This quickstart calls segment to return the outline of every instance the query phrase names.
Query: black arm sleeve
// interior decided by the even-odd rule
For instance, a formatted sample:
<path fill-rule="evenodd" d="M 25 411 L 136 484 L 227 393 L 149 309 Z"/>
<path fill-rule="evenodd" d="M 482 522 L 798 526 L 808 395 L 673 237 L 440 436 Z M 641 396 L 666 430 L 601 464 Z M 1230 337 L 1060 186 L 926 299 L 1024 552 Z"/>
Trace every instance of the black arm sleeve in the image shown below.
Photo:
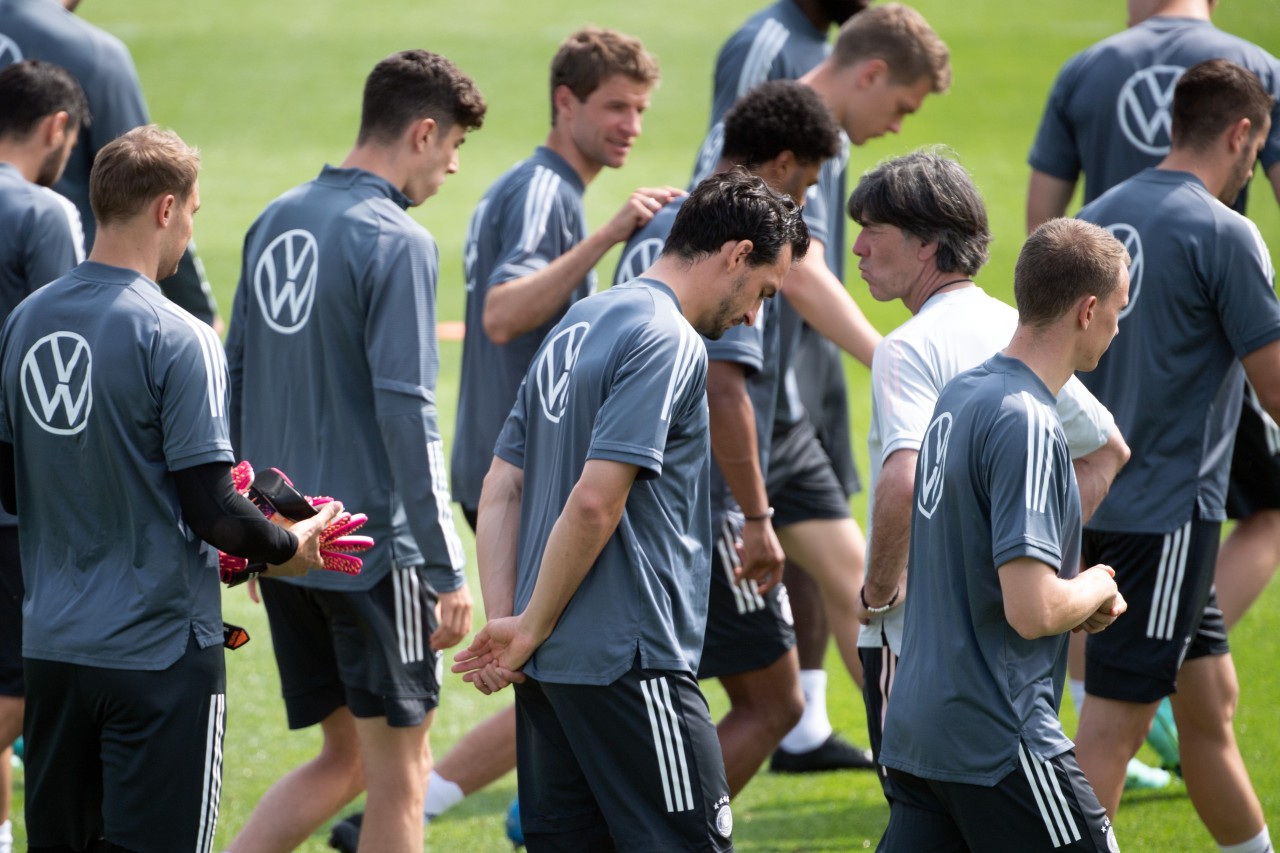
<path fill-rule="evenodd" d="M 8 513 L 17 515 L 16 479 L 15 451 L 13 444 L 6 442 L 0 442 L 0 503 Z"/>
<path fill-rule="evenodd" d="M 235 491 L 229 466 L 224 463 L 210 463 L 174 472 L 184 520 L 200 538 L 226 553 L 246 558 L 251 562 L 281 564 L 288 561 L 297 551 L 298 541 L 292 533 L 266 519 L 250 501 Z"/>

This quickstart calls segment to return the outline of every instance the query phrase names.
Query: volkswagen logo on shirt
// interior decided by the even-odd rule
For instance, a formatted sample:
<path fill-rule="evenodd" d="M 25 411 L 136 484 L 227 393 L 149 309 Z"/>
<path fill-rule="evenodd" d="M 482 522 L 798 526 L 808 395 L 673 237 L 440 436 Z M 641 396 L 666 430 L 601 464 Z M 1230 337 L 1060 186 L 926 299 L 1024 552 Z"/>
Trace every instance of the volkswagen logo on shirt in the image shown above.
<path fill-rule="evenodd" d="M 550 339 L 544 348 L 538 362 L 536 372 L 536 385 L 543 413 L 552 423 L 559 423 L 567 406 L 569 380 L 590 327 L 590 323 L 580 322 L 563 329 Z"/>
<path fill-rule="evenodd" d="M 661 253 L 665 243 L 665 239 L 654 237 L 641 240 L 627 252 L 619 264 L 619 272 L 617 279 L 619 284 L 627 282 L 638 277 L 653 264 Z"/>
<path fill-rule="evenodd" d="M 1130 258 L 1129 273 L 1130 277 L 1129 300 L 1125 308 L 1120 311 L 1118 318 L 1123 319 L 1134 307 L 1139 296 L 1142 283 L 1144 260 L 1141 239 L 1137 229 L 1130 225 L 1123 223 L 1116 223 L 1105 227 L 1116 239 L 1122 243 Z"/>
<path fill-rule="evenodd" d="M 23 57 L 22 51 L 12 39 L 0 32 L 0 68 L 22 61 Z"/>
<path fill-rule="evenodd" d="M 929 425 L 920 448 L 918 470 L 921 478 L 919 483 L 918 508 L 926 518 L 931 518 L 940 503 L 943 492 L 946 457 L 953 419 L 949 412 L 943 412 Z"/>
<path fill-rule="evenodd" d="M 84 430 L 92 405 L 91 370 L 91 353 L 87 341 L 77 333 L 62 331 L 47 335 L 39 340 L 27 351 L 21 366 L 21 386 L 24 400 L 31 416 L 44 431 L 57 435 L 72 435 Z"/>
<path fill-rule="evenodd" d="M 1171 116 L 1170 111 L 1176 84 L 1185 69 L 1179 66 L 1157 65 L 1136 71 L 1124 84 L 1117 100 L 1117 114 L 1122 133 L 1133 146 L 1149 155 L 1162 156 L 1168 153 L 1170 145 Z"/>
<path fill-rule="evenodd" d="M 254 273 L 254 287 L 263 318 L 272 329 L 282 334 L 294 334 L 306 325 L 314 302 L 318 267 L 318 247 L 314 236 L 306 230 L 294 229 L 282 233 L 270 242 L 259 258 Z"/>

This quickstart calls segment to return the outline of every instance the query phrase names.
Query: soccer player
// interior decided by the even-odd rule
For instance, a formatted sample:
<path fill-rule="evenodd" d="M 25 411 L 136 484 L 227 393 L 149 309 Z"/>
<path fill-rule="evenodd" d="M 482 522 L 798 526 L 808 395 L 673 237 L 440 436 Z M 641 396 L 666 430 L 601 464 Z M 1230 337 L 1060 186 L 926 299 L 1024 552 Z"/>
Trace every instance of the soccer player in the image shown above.
<path fill-rule="evenodd" d="M 858 655 L 856 609 L 864 559 L 863 535 L 849 514 L 848 497 L 855 478 L 846 425 L 826 429 L 826 448 L 815 428 L 819 410 L 835 409 L 842 424 L 848 417 L 842 390 L 834 407 L 824 402 L 832 393 L 825 383 L 813 388 L 807 406 L 797 391 L 803 378 L 827 376 L 842 384 L 843 370 L 833 352 L 801 360 L 802 320 L 869 366 L 879 336 L 844 289 L 844 182 L 848 151 L 842 144 L 841 154 L 824 165 L 817 185 L 808 195 L 804 214 L 816 249 L 789 275 L 781 313 L 783 376 L 774 422 L 768 478 L 776 515 L 772 518 L 787 555 L 816 581 L 842 658 L 855 683 L 862 685 L 861 663 Z M 944 43 L 916 11 L 898 4 L 885 4 L 854 15 L 841 28 L 830 56 L 800 78 L 820 95 L 853 145 L 900 129 L 903 118 L 918 109 L 930 92 L 944 92 L 950 84 L 949 53 Z M 804 630 L 814 610 L 806 605 L 805 580 L 788 573 L 788 589 L 802 593 L 794 597 L 806 712 L 797 728 L 785 738 L 770 767 L 793 771 L 873 765 L 870 755 L 835 738 L 825 712 L 825 676 L 820 667 L 826 644 L 825 633 Z M 849 465 L 833 465 L 832 459 L 848 457 Z M 718 131 L 714 128 L 704 149 L 713 144 Z"/>
<path fill-rule="evenodd" d="M 877 349 L 872 371 L 871 423 L 869 428 L 870 480 L 867 577 L 860 595 L 860 645 L 865 675 L 864 696 L 873 751 L 879 754 L 882 720 L 888 705 L 901 650 L 906 601 L 904 583 L 908 561 L 917 460 L 937 400 L 947 382 L 995 354 L 1012 337 L 1017 325 L 1017 311 L 985 293 L 973 280 L 987 260 L 991 236 L 984 202 L 963 166 L 937 152 L 919 151 L 882 163 L 861 178 L 848 203 L 849 216 L 862 228 L 852 247 L 872 297 L 880 301 L 900 300 L 913 317 L 885 337 Z M 1060 391 L 1056 405 L 1079 486 L 1085 519 L 1094 511 L 1129 452 L 1109 413 L 1074 377 Z"/>
<path fill-rule="evenodd" d="M 720 165 L 724 120 L 729 108 L 755 86 L 765 81 L 798 79 L 830 55 L 827 33 L 867 7 L 867 0 L 778 0 L 750 17 L 722 46 L 716 58 L 709 134 L 695 166 L 695 175 L 701 178 Z M 831 635 L 818 586 L 801 570 L 790 562 L 785 574 L 791 607 L 799 615 L 795 625 L 805 703 L 803 717 L 786 738 L 791 751 L 778 753 L 781 764 L 797 770 L 869 766 L 865 750 L 855 748 L 833 732 L 826 711 L 824 659 Z M 858 481 L 849 441 L 846 391 L 840 358 L 833 345 L 804 326 L 796 358 L 805 368 L 794 375 L 800 399 L 809 407 L 818 436 L 835 465 L 847 496 L 858 491 Z M 811 232 L 818 232 L 820 223 L 810 222 Z M 848 305 L 838 305 L 837 312 L 848 312 Z M 831 406 L 817 405 L 825 399 Z"/>
<path fill-rule="evenodd" d="M 0 336 L 0 492 L 6 510 L 18 512 L 25 589 L 23 647 L 26 700 L 26 827 L 31 850 L 210 851 L 218 812 L 225 705 L 225 670 L 216 548 L 273 565 L 270 574 L 299 574 L 321 564 L 318 535 L 341 507 L 332 504 L 290 532 L 270 522 L 235 490 L 231 480 L 226 367 L 214 332 L 164 297 L 155 282 L 175 269 L 192 235 L 192 217 L 199 206 L 198 155 L 173 133 L 146 125 L 122 136 L 99 151 L 89 186 L 99 234 L 88 261 L 26 299 L 12 313 Z"/>
<path fill-rule="evenodd" d="M 39 287 L 66 273 L 85 258 L 76 213 L 69 201 L 48 188 L 57 181 L 83 124 L 90 118 L 83 91 L 65 68 L 29 59 L 0 70 L 0 324 L 21 300 Z M 21 641 L 23 592 L 16 517 L 0 511 L 0 853 L 11 853 L 11 746 L 22 732 L 23 696 Z"/>
<path fill-rule="evenodd" d="M 878 849 L 885 852 L 932 850 L 1105 851 L 1117 849 L 1108 818 L 1080 770 L 1057 715 L 1066 665 L 1066 633 L 1073 630 L 1102 631 L 1126 611 L 1110 567 L 1080 568 L 1081 502 L 1055 398 L 1076 370 L 1090 371 L 1113 339 L 1129 287 L 1124 246 L 1104 230 L 1080 221 L 1057 219 L 1037 229 L 1022 248 L 1014 275 L 1019 324 L 1010 343 L 979 366 L 959 374 L 943 389 L 921 441 L 916 470 L 902 655 L 885 721 L 881 758 L 892 779 L 890 820 Z"/>
<path fill-rule="evenodd" d="M 711 548 L 707 487 L 709 459 L 705 352 L 698 333 L 714 339 L 736 323 L 750 323 L 807 247 L 806 229 L 794 203 L 741 171 L 712 177 L 695 189 L 678 214 L 662 254 L 644 276 L 573 305 L 538 352 L 501 436 L 481 497 L 477 552 L 488 622 L 453 667 L 486 694 L 516 681 L 521 824 L 529 849 L 730 850 L 732 822 L 724 767 L 705 701 L 695 679 L 706 620 Z"/>
<path fill-rule="evenodd" d="M 1262 812 L 1231 729 L 1239 690 L 1220 611 L 1214 606 L 1213 577 L 1234 435 L 1246 375 L 1269 414 L 1280 415 L 1280 303 L 1275 296 L 1273 265 L 1256 226 L 1226 206 L 1245 184 L 1268 137 L 1273 100 L 1253 73 L 1225 60 L 1211 60 L 1186 70 L 1173 94 L 1170 152 L 1162 162 L 1119 185 L 1082 210 L 1079 217 L 1133 237 L 1142 249 L 1132 268 L 1131 304 L 1121 320 L 1124 333 L 1086 384 L 1113 413 L 1134 454 L 1085 530 L 1085 558 L 1112 564 L 1132 612 L 1116 632 L 1087 640 L 1086 700 L 1077 733 L 1080 763 L 1109 814 L 1117 810 L 1125 761 L 1138 750 L 1161 698 L 1170 697 L 1179 732 L 1182 770 L 1192 802 L 1216 842 L 1234 853 L 1258 853 L 1271 849 Z"/>
<path fill-rule="evenodd" d="M 93 121 L 80 136 L 62 177 L 53 188 L 73 202 L 78 212 L 86 249 L 91 249 L 95 238 L 95 224 L 89 196 L 90 169 L 99 150 L 126 130 L 149 123 L 148 113 L 134 64 L 126 46 L 117 38 L 71 14 L 58 0 L 0 0 L 0 66 L 27 58 L 52 62 L 68 69 L 81 85 L 87 97 Z M 184 255 L 176 273 L 166 275 L 160 284 L 166 296 L 205 322 L 220 328 L 216 302 L 193 244 Z"/>
<path fill-rule="evenodd" d="M 487 106 L 473 82 L 444 57 L 413 49 L 379 61 L 366 80 L 359 136 L 344 162 L 272 202 L 248 232 L 228 347 L 238 448 L 249 460 L 280 465 L 303 487 L 341 496 L 368 513 L 367 531 L 376 541 L 359 575 L 262 584 L 291 729 L 320 724 L 324 742 L 316 758 L 288 774 L 269 790 L 230 847 L 236 851 L 291 850 L 362 790 L 368 790 L 364 848 L 392 852 L 421 849 L 426 740 L 439 695 L 440 650 L 456 644 L 470 629 L 472 603 L 463 572 L 463 551 L 454 526 L 434 399 L 438 368 L 435 297 L 439 261 L 435 241 L 405 211 L 433 196 L 458 166 L 458 150 L 468 131 L 481 125 Z"/>
<path fill-rule="evenodd" d="M 660 75 L 658 65 L 639 40 L 613 30 L 587 27 L 564 39 L 551 63 L 550 86 L 551 127 L 543 144 L 497 179 L 478 203 L 469 226 L 465 247 L 466 324 L 452 465 L 453 494 L 474 530 L 482 482 L 492 460 L 495 443 L 534 353 L 570 304 L 596 291 L 595 265 L 611 247 L 623 241 L 681 191 L 671 188 L 637 189 L 606 224 L 588 235 L 583 199 L 586 188 L 604 168 L 622 168 L 642 127 L 642 119 Z M 428 820 L 509 771 L 515 764 L 515 709 L 509 708 L 481 723 L 446 755 L 430 775 L 425 816 Z"/>
<path fill-rule="evenodd" d="M 779 584 L 784 556 L 770 517 L 768 487 L 765 477 L 776 397 L 779 392 L 780 324 L 774 320 L 780 300 L 767 302 L 754 325 L 733 327 L 719 339 L 705 341 L 709 362 L 707 383 L 713 459 L 711 497 L 713 533 L 711 600 L 698 678 L 720 678 L 732 706 L 717 726 L 731 795 L 740 791 L 799 718 L 804 704 L 799 685 L 795 637 L 786 586 Z M 760 85 L 741 98 L 725 116 L 722 154 L 717 173 L 739 166 L 764 179 L 771 188 L 802 204 L 807 189 L 816 182 L 821 165 L 839 151 L 839 127 L 815 91 L 794 80 L 777 80 Z M 628 242 L 615 276 L 615 286 L 640 275 L 664 245 L 683 199 L 667 205 Z"/>
<path fill-rule="evenodd" d="M 1081 171 L 1085 177 L 1084 204 L 1090 203 L 1112 186 L 1159 162 L 1169 151 L 1170 105 L 1176 81 L 1185 68 L 1207 59 L 1226 58 L 1257 74 L 1267 92 L 1280 99 L 1280 61 L 1259 46 L 1215 28 L 1210 20 L 1217 0 L 1129 0 L 1129 29 L 1094 45 L 1070 60 L 1062 69 L 1052 91 L 1029 159 L 1032 169 L 1027 198 L 1027 221 L 1029 230 L 1048 217 L 1064 215 Z M 1262 591 L 1280 563 L 1280 460 L 1280 431 L 1246 385 L 1227 500 L 1227 517 L 1240 520 L 1222 545 L 1216 569 L 1216 583 L 1225 623 L 1229 630 Z M 1272 131 L 1258 158 L 1280 201 L 1280 103 L 1277 99 L 1271 110 Z M 1246 191 L 1228 203 L 1245 214 Z"/>

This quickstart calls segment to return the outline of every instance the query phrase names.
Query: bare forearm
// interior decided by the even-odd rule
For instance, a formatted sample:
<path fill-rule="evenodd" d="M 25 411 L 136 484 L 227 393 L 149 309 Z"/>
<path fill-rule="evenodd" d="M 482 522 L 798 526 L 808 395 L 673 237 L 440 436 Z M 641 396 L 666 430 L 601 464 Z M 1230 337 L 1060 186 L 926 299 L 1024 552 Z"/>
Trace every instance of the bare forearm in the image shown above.
<path fill-rule="evenodd" d="M 1058 635 L 1076 628 L 1117 595 L 1115 582 L 1103 567 L 1093 567 L 1070 579 L 1059 578 L 1050 566 L 1029 557 L 1022 557 L 1002 565 L 999 569 L 1006 618 L 1020 635 L 1028 639 Z"/>
<path fill-rule="evenodd" d="M 889 601 L 902 584 L 908 564 L 915 469 L 917 452 L 903 449 L 896 451 L 885 461 L 876 485 L 871 537 L 865 581 L 865 596 L 869 604 L 878 605 Z"/>
<path fill-rule="evenodd" d="M 481 492 L 478 509 L 476 544 L 477 566 L 486 616 L 489 620 L 513 615 L 521 497 L 522 490 L 519 478 L 502 466 L 513 467 L 496 458 Z"/>
<path fill-rule="evenodd" d="M 484 330 L 495 343 L 504 344 L 544 324 L 564 308 L 573 292 L 603 256 L 616 242 L 602 230 L 594 233 L 540 270 L 529 275 L 491 287 L 486 294 L 483 319 Z"/>
<path fill-rule="evenodd" d="M 783 291 L 789 302 L 812 327 L 869 368 L 875 348 L 882 337 L 869 322 L 842 284 L 826 266 L 822 244 L 814 241 L 800 264 L 788 273 Z"/>
<path fill-rule="evenodd" d="M 572 491 L 549 536 L 543 552 L 537 579 L 529 604 L 520 618 L 540 643 L 551 633 L 564 609 L 587 575 L 619 523 L 636 469 L 626 466 L 630 471 L 630 480 L 623 480 L 625 472 L 609 471 L 611 480 L 602 485 L 588 481 L 586 472 Z M 588 461 L 588 470 L 600 463 Z"/>
<path fill-rule="evenodd" d="M 1067 181 L 1033 170 L 1030 177 L 1026 205 L 1027 234 L 1029 234 L 1042 224 L 1051 219 L 1064 216 L 1075 189 L 1075 181 Z"/>
<path fill-rule="evenodd" d="M 1110 486 L 1120 470 L 1129 459 L 1130 450 L 1117 429 L 1113 429 L 1106 444 L 1101 448 L 1073 461 L 1080 494 L 1083 522 L 1089 520 L 1108 493 Z"/>
<path fill-rule="evenodd" d="M 745 376 L 740 366 L 721 362 L 711 362 L 708 381 L 708 398 L 712 454 L 740 509 L 749 517 L 767 512 L 768 498 L 764 479 L 760 468 L 754 409 L 745 387 Z"/>

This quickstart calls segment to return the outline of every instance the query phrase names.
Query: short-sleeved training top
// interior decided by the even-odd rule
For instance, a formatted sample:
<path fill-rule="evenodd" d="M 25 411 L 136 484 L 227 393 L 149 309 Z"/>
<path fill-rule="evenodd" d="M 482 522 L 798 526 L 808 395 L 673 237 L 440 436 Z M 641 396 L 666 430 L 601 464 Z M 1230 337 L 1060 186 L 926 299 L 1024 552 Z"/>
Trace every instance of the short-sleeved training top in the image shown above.
<path fill-rule="evenodd" d="M 167 300 L 154 282 L 132 271 L 88 261 L 34 294 L 13 311 L 0 338 L 0 440 L 14 443 L 23 575 L 25 582 L 23 656 L 106 668 L 162 670 L 181 658 L 193 633 L 202 649 L 223 642 L 216 549 L 200 540 L 183 521 L 173 472 L 205 464 L 232 462 L 227 411 L 227 371 L 220 343 L 210 328 Z"/>
<path fill-rule="evenodd" d="M 1006 620 L 998 569 L 1012 560 L 1026 556 L 1049 566 L 1063 579 L 1079 574 L 1081 523 L 1079 493 L 1053 395 L 1024 363 L 998 353 L 981 365 L 958 375 L 943 389 L 920 448 L 913 505 L 906 622 L 902 653 L 884 726 L 881 763 L 923 778 L 990 786 L 1016 769 L 1020 743 L 1045 760 L 1072 748 L 1057 716 L 1066 666 L 1067 635 L 1025 640 Z"/>
<path fill-rule="evenodd" d="M 1170 109 L 1177 80 L 1188 67 L 1213 58 L 1226 58 L 1257 74 L 1267 92 L 1279 98 L 1273 106 L 1271 135 L 1259 158 L 1265 170 L 1280 162 L 1280 63 L 1267 52 L 1200 19 L 1156 16 L 1098 43 L 1071 58 L 1062 68 L 1051 92 L 1028 161 L 1034 169 L 1062 180 L 1075 181 L 1082 170 L 1085 175 L 1084 203 L 1089 204 L 1108 189 L 1148 167 L 1157 165 L 1169 151 L 1171 122 Z M 1243 213 L 1243 193 L 1236 206 Z"/>
<path fill-rule="evenodd" d="M 1131 258 L 1129 304 L 1120 316 L 1119 333 L 1096 369 L 1080 378 L 1113 414 L 1133 453 L 1087 526 L 1095 530 L 1163 534 L 1182 526 L 1198 507 L 1201 520 L 1225 520 L 1225 498 L 1244 385 L 1239 359 L 1280 337 L 1280 303 L 1275 296 L 1273 263 L 1255 225 L 1214 198 L 1194 175 L 1180 171 L 1149 169 L 1114 188 L 1080 211 L 1078 217 L 1106 228 L 1127 246 Z"/>
<path fill-rule="evenodd" d="M 275 199 L 252 225 L 246 239 L 227 348 L 230 357 L 237 450 L 257 468 L 278 467 L 306 494 L 331 496 L 370 518 L 363 531 L 376 540 L 359 577 L 319 571 L 288 581 L 318 589 L 368 590 L 394 566 L 424 565 L 437 592 L 453 591 L 463 584 L 464 553 L 454 525 L 435 399 L 439 363 L 436 330 L 437 246 L 428 232 L 405 212 L 411 201 L 388 181 L 361 169 L 325 167 L 319 176 Z"/>
<path fill-rule="evenodd" d="M 947 382 L 963 371 L 977 366 L 1010 343 L 1017 325 L 1017 311 L 975 286 L 932 296 L 913 317 L 887 335 L 877 347 L 872 365 L 871 422 L 868 431 L 870 466 L 867 525 L 868 543 L 874 539 L 875 490 L 885 461 L 898 449 L 919 452 L 939 396 Z M 1105 444 L 1115 425 L 1112 416 L 1074 376 L 1059 393 L 1056 406 L 1072 460 L 1092 452 Z M 893 652 L 900 653 L 906 609 L 910 603 L 875 618 L 860 630 L 859 646 L 881 647 L 884 634 Z"/>
<path fill-rule="evenodd" d="M 771 299 L 764 302 L 753 325 L 740 324 L 730 328 L 717 340 L 703 339 L 709 361 L 731 362 L 742 366 L 746 373 L 748 394 L 752 402 L 756 431 L 758 458 L 762 474 L 767 471 L 774 408 L 777 391 L 777 373 L 779 329 L 774 320 L 783 300 Z M 686 196 L 682 196 L 666 205 L 641 229 L 630 238 L 624 247 L 613 281 L 614 287 L 638 277 L 658 258 Z M 715 462 L 713 454 L 711 477 L 711 512 L 714 525 L 737 505 Z"/>
<path fill-rule="evenodd" d="M 713 96 L 708 135 L 699 153 L 690 188 L 711 173 L 720 159 L 723 145 L 723 118 L 737 100 L 757 86 L 767 81 L 798 79 L 823 61 L 831 50 L 825 33 L 814 26 L 794 0 L 778 0 L 750 17 L 723 45 L 717 57 L 713 78 Z"/>
<path fill-rule="evenodd" d="M 544 337 L 563 315 L 562 309 L 547 322 L 503 345 L 496 344 L 484 331 L 483 320 L 486 298 L 491 289 L 541 270 L 587 237 L 582 179 L 565 160 L 549 148 L 539 146 L 529 158 L 515 165 L 490 186 L 472 214 L 465 242 L 466 320 L 458 409 L 452 458 L 453 497 L 466 507 L 477 508 L 482 484 L 490 465 L 495 444 L 527 368 Z M 597 275 L 593 269 L 574 289 L 569 304 L 595 292 Z"/>
<path fill-rule="evenodd" d="M 557 683 L 608 685 L 632 667 L 638 654 L 642 668 L 696 673 L 705 631 L 710 582 L 709 451 L 705 351 L 701 337 L 682 315 L 674 293 L 664 283 L 643 277 L 576 303 L 547 337 L 531 365 L 496 447 L 498 457 L 524 470 L 514 611 L 523 612 L 532 596 L 547 538 L 589 460 L 608 460 L 639 466 L 639 475 L 630 490 L 620 522 L 551 633 L 524 668 L 532 678 Z"/>

